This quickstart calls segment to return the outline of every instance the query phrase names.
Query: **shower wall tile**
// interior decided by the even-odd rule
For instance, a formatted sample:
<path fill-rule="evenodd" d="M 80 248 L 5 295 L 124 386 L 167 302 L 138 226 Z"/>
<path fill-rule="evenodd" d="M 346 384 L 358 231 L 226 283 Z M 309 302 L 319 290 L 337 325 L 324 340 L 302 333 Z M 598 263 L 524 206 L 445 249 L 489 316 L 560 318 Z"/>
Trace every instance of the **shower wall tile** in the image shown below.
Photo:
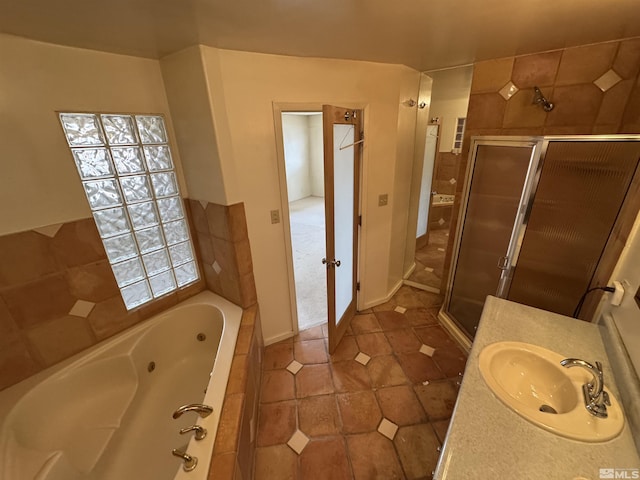
<path fill-rule="evenodd" d="M 640 71 L 640 38 L 621 41 L 615 60 L 613 64 L 613 70 L 624 79 L 632 79 L 636 77 Z"/>
<path fill-rule="evenodd" d="M 595 123 L 602 100 L 603 96 L 603 92 L 592 83 L 584 83 L 582 84 L 556 87 L 553 91 L 553 96 L 549 95 L 556 107 L 551 112 L 547 113 L 543 111 L 547 116 L 546 125 L 560 126 L 572 126 L 583 125 L 589 128 L 584 130 L 586 134 L 590 133 L 590 127 Z"/>
<path fill-rule="evenodd" d="M 611 88 L 604 93 L 596 121 L 596 125 L 608 125 L 619 124 L 622 118 L 634 84 L 634 80 L 624 80 Z"/>
<path fill-rule="evenodd" d="M 163 297 L 132 312 L 126 310 L 92 217 L 57 225 L 0 236 L 0 389 L 11 385 L 57 362 L 117 333 L 182 300 L 194 295 L 205 288 L 204 279 L 177 292 Z M 87 319 L 69 315 L 71 309 L 78 300 L 95 303 Z"/>
<path fill-rule="evenodd" d="M 485 94 L 476 94 L 470 96 L 466 124 L 466 129 L 489 128 L 501 128 L 502 126 L 506 104 L 505 99 L 498 93 L 487 93 Z"/>
<path fill-rule="evenodd" d="M 483 135 L 514 135 L 523 136 L 548 134 L 552 135 L 640 133 L 640 37 L 624 40 L 481 62 L 475 64 L 460 164 L 460 177 L 456 185 L 456 199 L 453 207 L 451 223 L 457 225 L 471 137 Z M 603 93 L 593 82 L 610 69 L 624 79 Z M 532 105 L 533 86 L 538 86 L 549 101 L 555 104 L 553 112 L 544 112 L 541 107 Z M 521 89 L 506 102 L 498 92 L 510 81 Z M 443 275 L 448 276 L 455 233 L 451 231 Z M 504 71 L 507 65 L 512 65 L 511 72 L 506 76 Z"/>
<path fill-rule="evenodd" d="M 491 60 L 479 63 L 474 66 L 474 71 L 471 88 L 471 93 L 489 93 L 499 91 L 510 81 L 514 58 L 503 58 L 503 59 Z"/>
<path fill-rule="evenodd" d="M 204 278 L 207 288 L 241 307 L 246 308 L 256 303 L 257 299 L 253 274 L 253 268 L 244 207 L 242 203 L 226 206 L 189 199 L 188 204 L 192 214 L 197 232 L 193 236 L 201 263 Z"/>
<path fill-rule="evenodd" d="M 563 51 L 555 85 L 573 85 L 581 83 L 589 83 L 595 81 L 612 67 L 615 56 L 619 46 L 619 42 L 608 42 L 580 47 L 570 48 Z"/>
<path fill-rule="evenodd" d="M 541 87 L 553 85 L 556 77 L 562 54 L 561 50 L 543 53 L 514 57 L 513 70 L 511 74 L 511 81 L 520 89 L 527 88 L 531 88 L 535 86 Z"/>

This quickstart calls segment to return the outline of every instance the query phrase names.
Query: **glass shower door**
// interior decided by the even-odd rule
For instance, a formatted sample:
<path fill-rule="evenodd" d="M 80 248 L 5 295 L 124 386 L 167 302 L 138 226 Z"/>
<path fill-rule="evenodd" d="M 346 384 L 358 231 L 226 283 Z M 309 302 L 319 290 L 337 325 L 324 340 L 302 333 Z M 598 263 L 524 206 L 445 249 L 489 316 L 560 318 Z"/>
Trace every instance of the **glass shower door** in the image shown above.
<path fill-rule="evenodd" d="M 456 261 L 447 306 L 447 313 L 470 338 L 474 336 L 487 295 L 496 295 L 500 283 L 508 281 L 510 244 L 515 245 L 519 234 L 518 215 L 524 213 L 523 205 L 529 192 L 527 177 L 532 176 L 537 165 L 533 158 L 537 150 L 536 143 L 519 141 L 505 142 L 482 140 L 472 146 L 474 153 L 471 167 L 469 192 L 462 216 L 461 231 L 457 247 Z"/>

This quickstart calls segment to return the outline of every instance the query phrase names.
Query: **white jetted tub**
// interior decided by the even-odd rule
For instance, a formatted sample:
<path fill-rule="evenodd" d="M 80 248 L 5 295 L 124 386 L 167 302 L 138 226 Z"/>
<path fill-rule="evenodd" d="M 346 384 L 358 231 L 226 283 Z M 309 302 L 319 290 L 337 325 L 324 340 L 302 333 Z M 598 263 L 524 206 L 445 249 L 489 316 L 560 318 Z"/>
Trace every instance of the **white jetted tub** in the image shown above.
<path fill-rule="evenodd" d="M 0 393 L 0 478 L 8 480 L 121 480 L 206 479 L 242 314 L 241 308 L 210 292 L 202 292 L 186 301 Z M 213 407 L 213 413 L 203 419 L 195 412 L 188 412 L 174 420 L 171 415 L 180 405 L 202 403 Z M 171 454 L 174 447 L 198 458 L 198 465 L 190 472 L 182 471 L 183 460 Z M 198 423 L 208 431 L 206 438 L 197 441 L 193 432 L 181 435 L 178 430 Z"/>

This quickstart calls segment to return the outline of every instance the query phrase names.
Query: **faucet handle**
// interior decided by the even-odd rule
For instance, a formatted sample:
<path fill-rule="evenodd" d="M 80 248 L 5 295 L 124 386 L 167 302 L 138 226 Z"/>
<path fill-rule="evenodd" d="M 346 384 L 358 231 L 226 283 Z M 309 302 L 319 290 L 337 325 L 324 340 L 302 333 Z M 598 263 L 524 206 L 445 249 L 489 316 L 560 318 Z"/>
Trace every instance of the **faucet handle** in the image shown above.
<path fill-rule="evenodd" d="M 602 395 L 604 403 L 607 406 L 611 406 L 611 404 L 609 395 L 607 391 L 603 390 Z"/>
<path fill-rule="evenodd" d="M 187 427 L 183 428 L 178 432 L 181 434 L 185 434 L 191 431 L 195 431 L 195 439 L 199 441 L 205 438 L 207 434 L 207 430 L 203 427 L 199 425 L 194 425 Z"/>

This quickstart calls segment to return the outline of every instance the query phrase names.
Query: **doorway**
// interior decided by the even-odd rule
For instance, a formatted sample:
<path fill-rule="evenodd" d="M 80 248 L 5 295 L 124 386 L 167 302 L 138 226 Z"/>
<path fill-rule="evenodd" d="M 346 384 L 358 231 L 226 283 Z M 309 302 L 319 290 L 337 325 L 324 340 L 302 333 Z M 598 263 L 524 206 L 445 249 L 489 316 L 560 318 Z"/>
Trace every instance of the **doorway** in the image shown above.
<path fill-rule="evenodd" d="M 274 112 L 284 227 L 291 306 L 292 328 L 293 332 L 326 323 L 329 353 L 334 350 L 347 330 L 356 310 L 359 286 L 360 194 L 364 111 L 322 104 L 322 113 L 310 105 L 300 106 L 300 110 L 282 105 L 274 105 Z M 278 211 L 272 211 L 272 223 L 279 223 Z"/>
<path fill-rule="evenodd" d="M 326 323 L 327 319 L 326 267 L 319 261 L 325 257 L 325 218 L 322 111 L 314 112 L 283 112 L 281 117 L 289 219 L 298 329 L 302 330 Z"/>

